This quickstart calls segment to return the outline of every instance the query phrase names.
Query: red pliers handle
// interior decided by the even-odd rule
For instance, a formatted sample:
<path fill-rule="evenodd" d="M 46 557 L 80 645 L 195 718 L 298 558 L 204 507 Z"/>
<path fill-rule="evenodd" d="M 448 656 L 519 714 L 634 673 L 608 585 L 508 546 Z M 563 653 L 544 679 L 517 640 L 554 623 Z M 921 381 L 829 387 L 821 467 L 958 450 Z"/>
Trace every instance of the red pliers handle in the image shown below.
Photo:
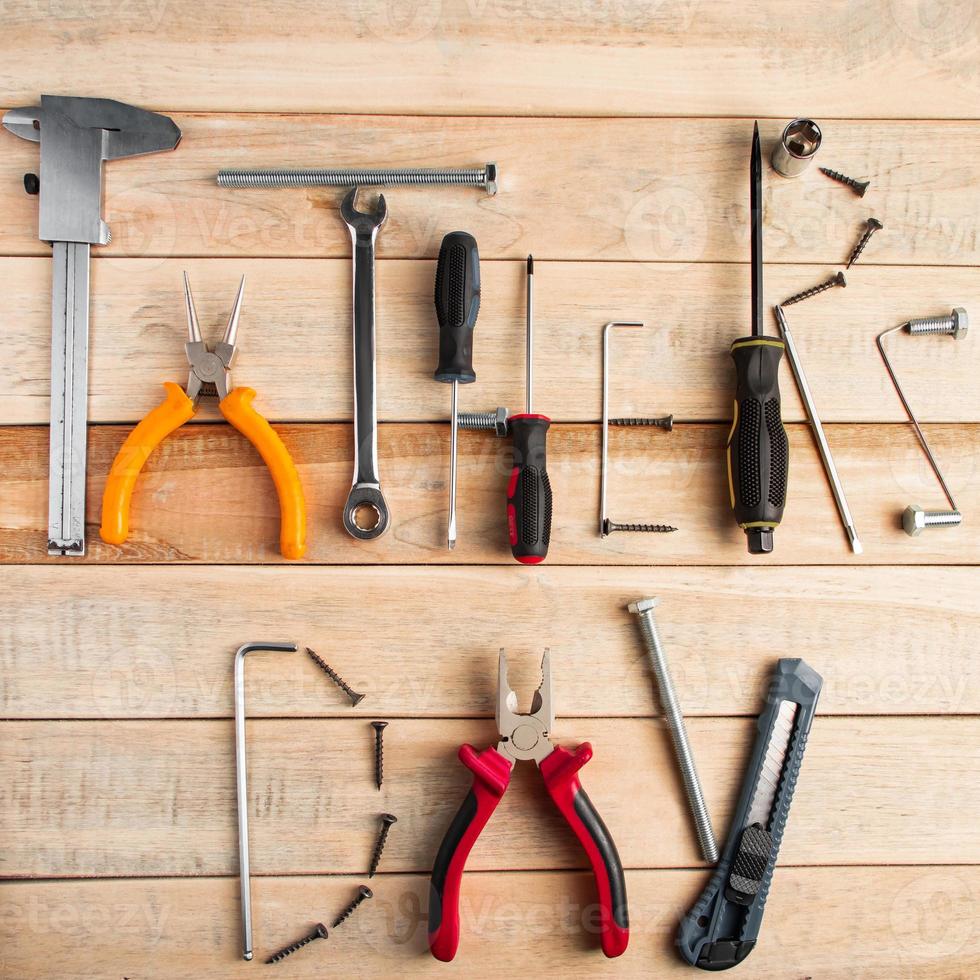
<path fill-rule="evenodd" d="M 460 941 L 459 898 L 464 867 L 470 851 L 509 785 L 512 763 L 492 746 L 479 753 L 467 743 L 459 750 L 459 758 L 474 774 L 473 785 L 450 825 L 439 849 L 432 871 L 428 928 L 430 949 L 437 959 L 447 962 L 454 958 Z M 610 958 L 620 956 L 627 948 L 629 936 L 628 912 L 623 868 L 615 845 L 604 823 L 579 782 L 578 772 L 592 757 L 592 745 L 584 743 L 573 752 L 558 746 L 539 764 L 549 794 L 586 851 L 596 880 L 600 910 L 600 936 L 603 952 Z"/>

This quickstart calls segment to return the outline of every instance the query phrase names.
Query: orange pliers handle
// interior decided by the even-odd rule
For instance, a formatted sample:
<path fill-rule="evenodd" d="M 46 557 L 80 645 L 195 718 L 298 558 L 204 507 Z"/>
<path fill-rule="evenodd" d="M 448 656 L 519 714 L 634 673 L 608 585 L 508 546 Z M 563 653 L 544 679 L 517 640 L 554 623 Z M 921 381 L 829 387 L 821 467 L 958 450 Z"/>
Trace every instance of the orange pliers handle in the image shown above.
<path fill-rule="evenodd" d="M 105 486 L 100 533 L 103 540 L 112 544 L 123 544 L 129 535 L 129 515 L 131 499 L 136 480 L 146 460 L 163 439 L 193 417 L 197 407 L 178 384 L 170 382 L 164 384 L 167 394 L 165 401 L 146 416 L 129 435 L 115 457 Z M 306 523 L 305 502 L 297 470 L 281 439 L 268 423 L 251 405 L 256 393 L 252 388 L 240 387 L 232 390 L 218 405 L 224 417 L 254 445 L 270 471 L 279 497 L 281 521 L 280 548 L 284 558 L 299 559 L 305 554 Z"/>

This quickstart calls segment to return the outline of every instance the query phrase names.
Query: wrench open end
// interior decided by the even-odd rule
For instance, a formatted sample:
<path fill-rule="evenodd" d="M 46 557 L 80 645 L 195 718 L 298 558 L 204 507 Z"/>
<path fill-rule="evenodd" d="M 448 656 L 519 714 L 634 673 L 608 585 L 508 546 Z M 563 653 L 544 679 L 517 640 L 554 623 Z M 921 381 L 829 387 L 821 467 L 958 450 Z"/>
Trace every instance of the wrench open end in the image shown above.
<path fill-rule="evenodd" d="M 372 540 L 381 536 L 388 529 L 390 518 L 387 504 L 379 487 L 356 484 L 351 489 L 343 513 L 344 527 L 350 535 L 360 540 Z"/>

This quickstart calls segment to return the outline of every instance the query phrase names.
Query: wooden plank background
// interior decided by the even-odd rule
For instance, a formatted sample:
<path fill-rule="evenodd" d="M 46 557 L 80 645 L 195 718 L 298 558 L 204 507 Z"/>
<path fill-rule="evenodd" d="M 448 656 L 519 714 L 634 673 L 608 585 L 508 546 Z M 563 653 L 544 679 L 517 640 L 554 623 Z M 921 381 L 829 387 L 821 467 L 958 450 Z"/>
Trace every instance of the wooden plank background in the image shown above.
<path fill-rule="evenodd" d="M 357 0 L 335 5 L 126 0 L 48 4 L 14 0 L 0 7 L 0 102 L 27 106 L 42 93 L 114 97 L 173 115 L 184 135 L 176 153 L 108 164 L 104 205 L 114 242 L 93 252 L 87 557 L 73 562 L 45 555 L 51 261 L 21 175 L 37 168 L 37 146 L 0 134 L 0 317 L 6 354 L 0 361 L 0 641 L 0 978 L 245 977 L 261 967 L 240 962 L 231 685 L 234 648 L 259 636 L 311 645 L 367 697 L 353 709 L 304 654 L 256 657 L 248 666 L 253 895 L 257 960 L 334 916 L 364 879 L 379 811 L 397 814 L 372 900 L 342 928 L 278 968 L 296 976 L 691 976 L 672 950 L 673 931 L 706 881 L 628 601 L 660 594 L 659 620 L 717 833 L 724 838 L 769 673 L 778 656 L 804 656 L 826 679 L 761 936 L 745 977 L 969 978 L 980 949 L 978 558 L 980 554 L 980 351 L 975 338 L 891 338 L 892 359 L 966 517 L 960 528 L 907 538 L 899 525 L 906 504 L 944 505 L 873 346 L 876 334 L 913 316 L 980 309 L 980 17 L 973 2 L 953 3 L 676 0 L 591 4 Z M 755 116 L 767 151 L 788 119 L 805 113 L 825 128 L 819 163 L 873 180 L 863 200 L 811 170 L 794 182 L 766 173 L 766 300 L 773 303 L 834 273 L 872 214 L 885 223 L 842 289 L 790 310 L 792 324 L 866 551 L 849 554 L 789 370 L 781 383 L 792 454 L 789 502 L 773 556 L 751 559 L 727 509 L 722 451 L 731 409 L 730 343 L 748 321 L 747 149 Z M 497 648 L 508 648 L 516 689 L 532 690 L 544 646 L 552 648 L 561 741 L 593 741 L 597 755 L 582 777 L 617 841 L 627 870 L 633 940 L 624 958 L 604 961 L 587 924 L 593 886 L 582 856 L 525 766 L 473 854 L 463 893 L 464 941 L 454 966 L 435 963 L 425 950 L 428 873 L 436 846 L 468 783 L 455 748 L 491 742 Z M 461 392 L 464 411 L 523 404 L 523 256 L 537 256 L 536 405 L 555 419 L 548 450 L 557 503 L 550 562 L 532 570 L 511 563 L 501 523 L 509 444 L 482 433 L 461 434 L 458 551 L 445 552 L 448 390 L 434 383 L 433 267 L 442 234 L 458 227 L 476 234 L 483 259 L 484 295 L 476 342 L 477 384 Z M 378 359 L 381 468 L 394 524 L 379 543 L 354 543 L 339 527 L 350 474 L 349 244 L 333 190 L 236 191 L 215 186 L 218 167 L 471 165 L 498 162 L 501 192 L 393 189 L 378 250 Z M 310 543 L 304 563 L 281 561 L 275 492 L 257 454 L 208 407 L 149 460 L 133 501 L 133 536 L 121 549 L 97 538 L 103 478 L 126 433 L 186 371 L 180 272 L 188 270 L 207 335 L 220 332 L 240 275 L 248 277 L 235 380 L 253 387 L 298 463 L 309 505 Z M 675 535 L 597 537 L 602 324 L 616 318 L 644 319 L 646 329 L 614 338 L 613 414 L 674 414 L 675 431 L 615 430 L 611 438 L 610 516 L 678 525 Z M 371 783 L 372 718 L 387 718 L 385 787 Z"/>

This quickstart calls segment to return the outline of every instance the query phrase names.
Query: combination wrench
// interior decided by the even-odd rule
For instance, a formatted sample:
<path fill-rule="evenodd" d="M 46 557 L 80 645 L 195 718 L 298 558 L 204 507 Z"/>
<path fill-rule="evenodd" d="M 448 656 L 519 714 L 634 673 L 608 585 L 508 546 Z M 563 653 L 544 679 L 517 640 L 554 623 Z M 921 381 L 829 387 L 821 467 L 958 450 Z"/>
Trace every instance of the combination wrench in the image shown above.
<path fill-rule="evenodd" d="M 371 540 L 383 534 L 389 526 L 389 511 L 381 489 L 378 470 L 376 385 L 375 294 L 375 244 L 378 232 L 387 219 L 387 209 L 384 196 L 380 194 L 374 213 L 359 212 L 355 207 L 358 188 L 354 187 L 345 197 L 341 205 L 341 215 L 350 232 L 352 244 L 353 289 L 354 469 L 352 485 L 343 513 L 344 527 L 352 536 L 361 540 Z"/>

